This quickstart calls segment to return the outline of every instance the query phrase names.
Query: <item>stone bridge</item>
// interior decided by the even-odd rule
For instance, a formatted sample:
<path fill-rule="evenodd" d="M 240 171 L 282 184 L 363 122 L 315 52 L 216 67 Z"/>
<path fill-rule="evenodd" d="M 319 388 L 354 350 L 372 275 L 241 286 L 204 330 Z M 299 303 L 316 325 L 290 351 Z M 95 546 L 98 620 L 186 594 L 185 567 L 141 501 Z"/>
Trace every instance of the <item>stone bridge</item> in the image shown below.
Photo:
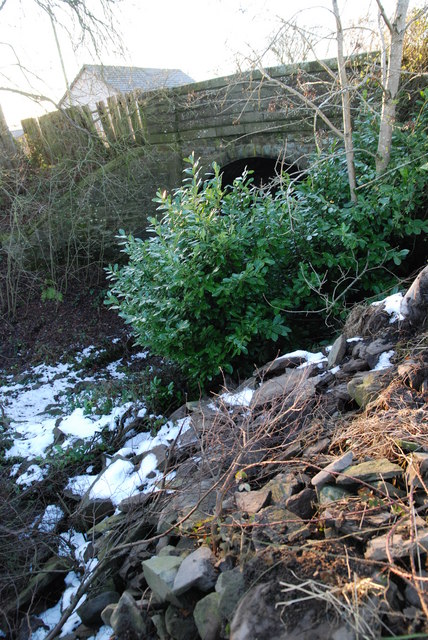
<path fill-rule="evenodd" d="M 299 171 L 306 165 L 308 153 L 315 149 L 315 136 L 319 145 L 331 136 L 331 132 L 313 109 L 292 91 L 296 90 L 308 100 L 318 104 L 324 102 L 323 110 L 335 122 L 340 115 L 339 106 L 329 102 L 331 79 L 322 64 L 315 62 L 270 68 L 266 73 L 255 72 L 221 78 L 183 86 L 163 92 L 153 92 L 139 97 L 140 113 L 144 131 L 145 149 L 154 162 L 153 173 L 157 175 L 158 185 L 170 189 L 181 183 L 184 158 L 193 152 L 207 172 L 215 160 L 224 171 L 224 182 L 229 183 L 247 167 L 253 170 L 255 182 L 265 180 L 281 170 Z M 338 69 L 335 60 L 328 60 L 329 68 Z"/>

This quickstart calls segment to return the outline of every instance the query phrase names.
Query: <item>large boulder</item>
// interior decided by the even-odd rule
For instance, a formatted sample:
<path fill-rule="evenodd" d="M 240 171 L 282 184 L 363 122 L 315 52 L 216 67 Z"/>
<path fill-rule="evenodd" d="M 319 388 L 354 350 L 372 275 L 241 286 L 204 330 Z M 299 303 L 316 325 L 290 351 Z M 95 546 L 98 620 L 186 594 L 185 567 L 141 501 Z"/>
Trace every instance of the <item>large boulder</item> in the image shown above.
<path fill-rule="evenodd" d="M 77 612 L 82 621 L 82 623 L 88 627 L 98 627 L 103 621 L 101 615 L 104 609 L 109 605 L 117 603 L 119 599 L 119 594 L 113 591 L 108 591 L 99 594 L 93 597 L 90 597 L 83 602 L 77 610 Z"/>
<path fill-rule="evenodd" d="M 148 625 L 146 620 L 144 620 L 141 612 L 138 608 L 131 594 L 126 591 L 122 594 L 117 605 L 110 618 L 110 625 L 113 629 L 117 640 L 140 640 L 148 635 Z"/>
<path fill-rule="evenodd" d="M 173 590 L 174 594 L 178 596 L 194 587 L 202 591 L 207 592 L 214 587 L 217 579 L 217 572 L 214 567 L 215 556 L 208 547 L 202 546 L 187 556 L 182 562 L 174 579 Z"/>
<path fill-rule="evenodd" d="M 180 603 L 173 592 L 173 585 L 179 568 L 183 560 L 181 557 L 164 555 L 162 556 L 155 556 L 143 562 L 142 565 L 145 578 L 148 585 L 156 597 L 160 602 L 170 602 L 180 607 Z"/>
<path fill-rule="evenodd" d="M 403 298 L 401 305 L 401 312 L 410 323 L 415 326 L 421 326 L 425 324 L 428 312 L 428 266 L 426 266 L 419 274 Z"/>
<path fill-rule="evenodd" d="M 216 592 L 212 592 L 197 602 L 194 611 L 194 618 L 198 632 L 202 640 L 218 640 L 220 630 L 222 622 L 222 618 L 219 604 L 220 598 L 220 594 Z"/>

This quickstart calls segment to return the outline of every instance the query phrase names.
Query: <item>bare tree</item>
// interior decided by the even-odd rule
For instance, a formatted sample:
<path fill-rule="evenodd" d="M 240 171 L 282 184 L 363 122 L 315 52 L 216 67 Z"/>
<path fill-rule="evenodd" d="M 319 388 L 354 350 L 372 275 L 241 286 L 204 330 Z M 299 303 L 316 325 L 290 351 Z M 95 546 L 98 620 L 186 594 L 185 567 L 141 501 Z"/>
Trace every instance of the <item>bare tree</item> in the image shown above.
<path fill-rule="evenodd" d="M 381 1 L 376 0 L 378 5 L 380 14 L 389 32 L 390 42 L 388 56 L 386 73 L 385 74 L 386 82 L 383 93 L 381 118 L 376 160 L 376 171 L 379 176 L 384 173 L 389 163 L 391 152 L 392 135 L 395 118 L 396 108 L 396 99 L 400 83 L 403 48 L 403 41 L 406 28 L 406 17 L 408 9 L 409 0 L 397 0 L 394 18 L 391 23 L 388 18 Z"/>
<path fill-rule="evenodd" d="M 348 83 L 348 78 L 346 70 L 346 65 L 344 53 L 344 37 L 342 25 L 339 12 L 337 0 L 332 0 L 333 10 L 336 22 L 338 71 L 341 90 L 342 110 L 343 126 L 344 142 L 351 199 L 352 203 L 357 201 L 356 190 L 356 180 L 354 158 L 354 150 L 352 136 L 351 107 L 351 97 L 350 95 L 351 89 Z"/>

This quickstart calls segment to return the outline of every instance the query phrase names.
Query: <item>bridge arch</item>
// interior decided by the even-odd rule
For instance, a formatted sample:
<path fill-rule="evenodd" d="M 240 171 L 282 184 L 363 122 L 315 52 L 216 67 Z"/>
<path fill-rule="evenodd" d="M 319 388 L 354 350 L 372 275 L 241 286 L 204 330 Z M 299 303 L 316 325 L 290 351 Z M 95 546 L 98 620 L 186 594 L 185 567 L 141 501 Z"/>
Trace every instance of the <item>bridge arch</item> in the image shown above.
<path fill-rule="evenodd" d="M 223 186 L 231 186 L 236 178 L 242 175 L 245 169 L 252 171 L 253 182 L 255 186 L 259 187 L 267 185 L 270 181 L 282 173 L 286 172 L 293 176 L 299 175 L 302 168 L 295 159 L 285 154 L 283 145 L 264 145 L 246 144 L 244 145 L 231 145 L 231 148 L 218 154 L 215 160 L 220 167 L 223 175 Z"/>

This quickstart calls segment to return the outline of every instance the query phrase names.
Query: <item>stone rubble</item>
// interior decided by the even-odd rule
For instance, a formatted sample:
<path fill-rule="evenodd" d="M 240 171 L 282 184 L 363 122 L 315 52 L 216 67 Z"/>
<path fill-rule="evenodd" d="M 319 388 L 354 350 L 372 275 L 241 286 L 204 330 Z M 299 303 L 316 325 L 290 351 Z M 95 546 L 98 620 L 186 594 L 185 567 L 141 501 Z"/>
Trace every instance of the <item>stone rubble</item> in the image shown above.
<path fill-rule="evenodd" d="M 121 501 L 116 509 L 109 500 L 91 499 L 89 489 L 76 509 L 76 523 L 90 537 L 97 560 L 110 559 L 103 574 L 78 610 L 82 623 L 67 640 L 84 639 L 87 626 L 93 636 L 103 623 L 110 626 L 117 640 L 131 640 L 139 638 L 229 640 L 269 637 L 276 640 L 353 639 L 358 636 L 349 621 L 325 614 L 327 599 L 318 598 L 299 605 L 299 584 L 322 584 L 330 589 L 341 589 L 348 580 L 371 585 L 359 601 L 367 624 L 375 629 L 383 615 L 389 624 L 408 607 L 421 611 L 418 592 L 400 584 L 388 563 L 394 562 L 408 572 L 410 555 L 428 551 L 428 426 L 425 415 L 420 438 L 395 441 L 395 458 L 358 456 L 350 440 L 344 449 L 330 447 L 334 425 L 344 416 L 357 419 L 375 410 L 398 379 L 402 388 L 412 389 L 410 408 L 427 410 L 428 350 L 421 350 L 406 362 L 392 360 L 387 368 L 374 371 L 382 355 L 396 348 L 406 329 L 406 322 L 391 324 L 388 315 L 379 306 L 353 313 L 327 356 L 319 363 L 306 363 L 299 355 L 276 360 L 257 370 L 254 378 L 240 386 L 254 391 L 249 407 L 226 405 L 221 396 L 184 405 L 176 416 L 190 415 L 192 428 L 177 439 L 174 449 L 163 445 L 145 453 L 156 455 L 156 469 L 163 472 L 167 462 L 175 466 L 175 475 L 165 478 L 152 493 L 141 493 Z M 19 607 L 48 592 L 53 572 L 66 570 L 50 559 L 46 561 L 44 578 L 20 595 Z M 343 564 L 343 573 L 332 575 L 323 545 L 350 555 L 350 565 Z M 402 302 L 412 309 L 412 324 L 422 321 L 417 299 L 427 297 L 415 287 Z M 294 583 L 290 596 L 282 596 L 278 565 Z M 393 601 L 388 581 L 394 583 L 400 605 L 385 604 Z M 296 598 L 295 613 L 280 601 Z M 374 580 L 379 571 L 389 578 L 384 583 Z M 103 589 L 111 577 L 117 589 Z M 351 327 L 358 327 L 358 340 L 349 334 Z M 312 422 L 317 415 L 325 416 L 325 424 Z M 418 512 L 408 502 L 409 489 Z M 426 288 L 426 273 L 417 286 Z M 127 545 L 117 556 L 114 546 Z M 142 459 L 131 461 L 137 467 Z"/>

